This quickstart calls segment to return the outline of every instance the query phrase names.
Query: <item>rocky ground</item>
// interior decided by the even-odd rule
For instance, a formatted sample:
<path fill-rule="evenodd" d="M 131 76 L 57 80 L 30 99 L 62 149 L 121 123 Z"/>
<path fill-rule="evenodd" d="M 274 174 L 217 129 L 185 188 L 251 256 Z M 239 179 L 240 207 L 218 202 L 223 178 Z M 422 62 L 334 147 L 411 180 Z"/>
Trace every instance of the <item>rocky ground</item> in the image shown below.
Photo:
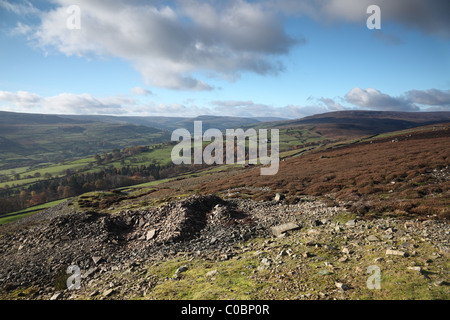
<path fill-rule="evenodd" d="M 191 197 L 154 208 L 122 211 L 114 214 L 74 210 L 66 203 L 43 212 L 31 219 L 0 230 L 0 296 L 4 299 L 390 299 L 449 299 L 449 264 L 450 236 L 447 222 L 434 220 L 399 220 L 388 218 L 365 220 L 346 211 L 344 203 L 329 207 L 325 202 L 309 197 L 301 198 L 297 204 L 284 204 L 282 195 L 277 195 L 273 201 L 254 201 L 237 198 L 223 199 L 213 195 Z M 69 266 L 77 266 L 81 269 L 80 289 L 68 290 L 67 283 Z M 381 281 L 377 287 L 375 278 L 371 277 L 371 270 L 380 271 Z"/>

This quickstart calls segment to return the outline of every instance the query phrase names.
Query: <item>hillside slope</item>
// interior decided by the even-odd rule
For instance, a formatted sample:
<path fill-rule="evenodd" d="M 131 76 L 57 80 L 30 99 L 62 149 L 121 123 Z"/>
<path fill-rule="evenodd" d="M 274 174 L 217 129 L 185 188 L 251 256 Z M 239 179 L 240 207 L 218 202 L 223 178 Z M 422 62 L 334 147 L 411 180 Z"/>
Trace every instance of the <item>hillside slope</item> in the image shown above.
<path fill-rule="evenodd" d="M 380 214 L 423 216 L 436 215 L 442 218 L 450 218 L 450 126 L 446 124 L 421 130 L 380 138 L 336 148 L 314 151 L 299 157 L 294 157 L 281 162 L 278 174 L 271 176 L 261 176 L 258 168 L 241 174 L 216 180 L 203 184 L 199 189 L 205 193 L 226 193 L 238 188 L 249 188 L 245 192 L 255 199 L 268 199 L 274 191 L 283 193 L 292 201 L 303 195 L 326 196 L 334 200 L 348 201 L 352 211 L 362 214 L 382 215 Z M 270 188 L 271 194 L 259 190 L 263 188 Z"/>
<path fill-rule="evenodd" d="M 108 123 L 123 124 L 130 124 L 157 128 L 168 131 L 172 131 L 181 128 L 185 128 L 192 132 L 194 121 L 202 121 L 204 130 L 212 128 L 218 129 L 223 131 L 227 129 L 238 128 L 249 125 L 250 125 L 262 122 L 256 119 L 250 118 L 223 116 L 211 116 L 207 115 L 194 117 L 176 117 L 154 116 L 114 116 L 92 115 L 79 115 L 71 116 L 65 115 L 64 118 L 71 119 L 75 119 L 91 121 L 99 121 Z"/>
<path fill-rule="evenodd" d="M 37 164 L 45 162 L 55 162 L 64 159 L 71 159 L 79 157 L 88 156 L 118 148 L 123 148 L 138 145 L 150 145 L 170 140 L 170 136 L 168 132 L 153 128 L 128 124 L 116 124 L 93 121 L 69 119 L 53 115 L 23 114 L 4 112 L 0 112 L 0 155 L 1 169 L 13 169 L 21 166 Z"/>
<path fill-rule="evenodd" d="M 450 202 L 450 123 L 385 134 L 340 145 L 330 144 L 281 161 L 277 176 L 260 176 L 260 168 L 213 168 L 150 184 L 82 195 L 12 224 L 0 227 L 0 299 L 207 299 L 218 300 L 241 299 L 290 299 L 311 300 L 336 299 L 449 299 L 448 257 L 450 253 L 448 226 Z M 67 289 L 67 267 L 74 264 L 81 269 L 81 288 L 73 291 Z M 380 290 L 368 287 L 368 269 L 374 267 L 381 271 Z"/>
<path fill-rule="evenodd" d="M 407 129 L 434 124 L 450 122 L 450 112 L 397 112 L 375 111 L 338 111 L 306 117 L 301 119 L 271 123 L 274 128 L 293 128 L 308 127 L 311 131 L 318 132 L 322 135 L 328 138 L 345 138 L 365 136 Z"/>

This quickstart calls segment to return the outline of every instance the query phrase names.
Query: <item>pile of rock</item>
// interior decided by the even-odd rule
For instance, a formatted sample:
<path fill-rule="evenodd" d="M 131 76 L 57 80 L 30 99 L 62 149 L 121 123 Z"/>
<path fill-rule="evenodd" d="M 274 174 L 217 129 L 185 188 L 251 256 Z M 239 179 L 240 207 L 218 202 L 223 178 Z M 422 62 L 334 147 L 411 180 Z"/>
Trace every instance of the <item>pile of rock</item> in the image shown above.
<path fill-rule="evenodd" d="M 243 235 L 248 235 L 256 229 L 245 219 L 245 214 L 238 215 L 229 204 L 216 196 L 194 196 L 184 200 L 170 203 L 157 208 L 147 210 L 127 211 L 112 215 L 93 212 L 80 212 L 57 216 L 48 223 L 44 223 L 29 229 L 25 229 L 0 237 L 0 288 L 8 284 L 15 286 L 46 285 L 53 285 L 59 273 L 63 272 L 71 265 L 77 265 L 83 270 L 89 270 L 95 267 L 101 260 L 104 265 L 126 265 L 138 259 L 160 259 L 179 251 L 204 251 L 223 248 L 224 252 L 227 244 L 241 240 Z"/>
<path fill-rule="evenodd" d="M 66 274 L 67 266 L 76 265 L 82 270 L 83 283 L 89 283 L 90 279 L 101 277 L 112 283 L 104 293 L 105 298 L 114 295 L 119 284 L 114 282 L 114 272 L 125 269 L 129 270 L 165 259 L 172 258 L 180 252 L 227 260 L 233 257 L 235 243 L 255 237 L 279 238 L 301 229 L 302 238 L 297 244 L 306 248 L 319 248 L 333 252 L 337 263 L 357 261 L 365 254 L 367 244 L 373 249 L 382 252 L 385 258 L 414 256 L 416 242 L 411 241 L 413 236 L 424 242 L 438 244 L 441 254 L 447 254 L 449 246 L 449 230 L 445 222 L 433 221 L 412 221 L 406 222 L 390 219 L 367 221 L 358 218 L 339 223 L 336 217 L 345 209 L 338 207 L 328 207 L 324 202 L 305 200 L 293 205 L 281 204 L 277 198 L 272 201 L 253 201 L 237 198 L 225 200 L 213 195 L 190 197 L 186 199 L 165 204 L 160 207 L 143 210 L 129 210 L 114 214 L 105 214 L 92 211 L 59 214 L 53 210 L 49 221 L 13 232 L 4 233 L 0 237 L 0 288 L 10 290 L 17 287 L 28 287 L 32 285 L 43 288 L 39 295 L 50 298 L 54 293 L 56 281 L 61 274 Z M 287 248 L 271 259 L 266 256 L 261 256 L 261 269 L 272 269 L 277 259 L 293 255 Z M 315 258 L 307 249 L 302 255 L 303 259 Z M 144 280 L 139 289 L 144 291 L 150 281 Z M 347 286 L 335 284 L 340 291 L 347 291 Z M 341 247 L 334 247 L 341 242 L 346 244 Z"/>

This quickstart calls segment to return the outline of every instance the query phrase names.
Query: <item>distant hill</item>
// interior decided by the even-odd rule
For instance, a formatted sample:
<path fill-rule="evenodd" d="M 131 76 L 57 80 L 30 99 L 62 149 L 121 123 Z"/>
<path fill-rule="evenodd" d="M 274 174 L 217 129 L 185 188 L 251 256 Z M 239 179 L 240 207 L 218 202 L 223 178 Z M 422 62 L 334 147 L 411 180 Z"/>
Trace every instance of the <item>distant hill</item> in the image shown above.
<path fill-rule="evenodd" d="M 450 112 L 412 112 L 356 111 L 340 111 L 315 115 L 296 120 L 292 120 L 270 123 L 275 128 L 292 128 L 305 127 L 326 137 L 331 138 L 341 138 L 356 137 L 368 135 L 374 135 L 382 133 L 408 129 L 427 125 L 450 122 Z"/>
<path fill-rule="evenodd" d="M 12 112 L 0 111 L 0 127 L 17 124 L 18 125 L 24 125 L 37 124 L 41 125 L 48 124 L 70 124 L 79 123 L 81 122 L 72 119 L 63 117 L 56 115 L 39 114 L 19 113 Z M 86 119 L 87 120 L 81 121 L 85 123 L 89 122 L 93 122 Z"/>
<path fill-rule="evenodd" d="M 204 131 L 211 128 L 216 128 L 222 131 L 233 128 L 239 128 L 263 123 L 253 118 L 246 118 L 222 116 L 172 117 L 111 116 L 103 115 L 56 115 L 34 114 L 7 112 L 0 111 L 0 169 L 9 169 L 13 167 L 32 165 L 43 162 L 53 162 L 58 160 L 89 156 L 96 153 L 109 152 L 113 149 L 119 149 L 136 145 L 150 145 L 170 141 L 172 131 L 179 128 L 185 128 L 193 132 L 194 121 L 202 121 Z M 279 118 L 270 118 L 271 121 Z"/>
<path fill-rule="evenodd" d="M 143 126 L 152 127 L 168 131 L 175 125 L 172 124 L 187 119 L 182 117 L 152 117 L 130 116 L 118 116 L 96 115 L 61 115 L 61 117 L 71 120 L 94 121 L 117 124 L 130 124 Z"/>
<path fill-rule="evenodd" d="M 202 121 L 204 130 L 215 128 L 221 130 L 244 127 L 253 124 L 259 123 L 262 121 L 252 118 L 247 118 L 223 116 L 214 116 L 206 115 L 195 117 L 170 117 L 148 116 L 114 116 L 92 115 L 64 115 L 63 117 L 71 120 L 98 121 L 119 124 L 131 124 L 152 127 L 167 131 L 172 131 L 179 128 L 185 128 L 192 132 L 194 121 Z M 268 118 L 269 121 L 280 120 L 277 118 Z"/>
<path fill-rule="evenodd" d="M 52 115 L 0 112 L 0 169 L 13 166 L 28 165 L 43 162 L 53 162 L 58 160 L 89 156 L 94 154 L 137 145 L 149 145 L 169 141 L 172 131 L 179 128 L 185 128 L 193 132 L 194 121 L 202 121 L 204 131 L 211 128 L 217 128 L 223 132 L 227 129 L 238 128 L 280 128 L 293 146 L 309 142 L 313 136 L 316 140 L 333 141 L 372 135 L 439 123 L 450 122 L 450 112 L 417 112 L 343 111 L 321 114 L 294 120 L 263 122 L 262 120 L 279 120 L 279 118 L 248 118 L 204 115 L 193 118 L 185 117 L 142 117 L 87 115 Z"/>
<path fill-rule="evenodd" d="M 126 123 L 114 123 L 96 120 L 94 117 L 90 119 L 73 119 L 55 115 L 27 114 L 7 112 L 0 112 L 0 169 L 7 169 L 24 165 L 31 165 L 44 162 L 53 162 L 61 160 L 93 155 L 97 153 L 108 152 L 116 148 L 121 149 L 136 145 L 150 145 L 170 140 L 169 132 L 151 127 Z"/>
<path fill-rule="evenodd" d="M 251 118 L 259 121 L 262 122 L 268 122 L 281 121 L 285 121 L 289 120 L 287 118 L 273 117 L 253 117 Z"/>

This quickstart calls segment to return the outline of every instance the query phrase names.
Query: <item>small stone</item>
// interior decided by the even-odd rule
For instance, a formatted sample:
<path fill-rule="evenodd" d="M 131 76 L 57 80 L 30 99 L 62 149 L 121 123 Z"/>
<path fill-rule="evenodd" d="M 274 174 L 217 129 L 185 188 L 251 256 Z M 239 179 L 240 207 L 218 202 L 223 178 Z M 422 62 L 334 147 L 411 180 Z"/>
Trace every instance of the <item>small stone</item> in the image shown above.
<path fill-rule="evenodd" d="M 62 293 L 60 292 L 58 292 L 54 294 L 50 299 L 51 300 L 58 300 L 62 297 Z"/>
<path fill-rule="evenodd" d="M 440 258 L 440 255 L 434 255 L 436 254 L 432 255 L 429 255 L 428 258 L 429 259 L 433 261 Z"/>
<path fill-rule="evenodd" d="M 333 274 L 333 272 L 328 270 L 321 270 L 317 273 L 320 275 L 324 276 Z"/>
<path fill-rule="evenodd" d="M 253 253 L 254 256 L 258 256 L 264 253 L 262 250 L 258 250 Z"/>
<path fill-rule="evenodd" d="M 176 274 L 178 274 L 184 272 L 188 270 L 188 267 L 185 265 L 180 267 L 176 270 Z"/>
<path fill-rule="evenodd" d="M 87 278 L 99 270 L 98 269 L 97 267 L 92 267 L 94 268 L 91 268 L 84 273 L 81 277 L 84 279 L 85 278 Z"/>
<path fill-rule="evenodd" d="M 284 195 L 280 193 L 276 193 L 275 197 L 274 198 L 275 201 L 278 202 L 284 199 L 285 197 Z"/>
<path fill-rule="evenodd" d="M 213 277 L 218 274 L 218 271 L 216 270 L 211 270 L 213 271 L 209 271 L 206 275 L 206 277 Z"/>
<path fill-rule="evenodd" d="M 297 224 L 293 223 L 287 223 L 285 224 L 279 225 L 271 228 L 271 232 L 276 236 L 279 236 L 287 231 L 298 229 L 299 227 Z"/>
<path fill-rule="evenodd" d="M 345 246 L 342 250 L 342 253 L 346 254 L 350 254 L 350 250 L 346 247 Z"/>
<path fill-rule="evenodd" d="M 97 290 L 95 290 L 88 295 L 91 297 L 93 297 L 98 295 L 99 293 L 99 291 Z"/>
<path fill-rule="evenodd" d="M 440 252 L 444 254 L 449 254 L 450 252 L 450 246 L 442 245 L 440 245 L 439 248 Z"/>
<path fill-rule="evenodd" d="M 336 282 L 335 281 L 335 285 L 341 292 L 346 291 L 350 289 L 351 288 L 346 285 L 342 283 Z"/>
<path fill-rule="evenodd" d="M 413 266 L 415 267 L 409 267 L 406 269 L 419 272 L 422 272 L 422 268 L 418 266 Z"/>
<path fill-rule="evenodd" d="M 386 255 L 394 255 L 399 256 L 406 257 L 406 253 L 402 251 L 397 250 L 393 250 L 390 249 L 386 250 Z"/>
<path fill-rule="evenodd" d="M 105 297 L 109 297 L 113 295 L 115 293 L 115 289 L 111 288 L 109 289 L 105 291 L 104 291 L 102 295 Z"/>
<path fill-rule="evenodd" d="M 316 219 L 313 223 L 314 226 L 321 226 L 323 223 L 321 221 L 317 220 Z"/>
<path fill-rule="evenodd" d="M 340 262 L 347 262 L 349 260 L 347 256 L 344 256 L 340 258 L 337 260 Z"/>
<path fill-rule="evenodd" d="M 96 264 L 98 264 L 102 261 L 102 257 L 100 256 L 96 256 L 92 257 L 93 262 Z"/>
<path fill-rule="evenodd" d="M 443 285 L 448 286 L 449 284 L 449 283 L 445 281 L 441 280 L 438 280 L 434 282 L 434 285 L 437 286 L 445 286 Z"/>
<path fill-rule="evenodd" d="M 409 242 L 404 242 L 406 243 L 402 243 L 400 246 L 403 248 L 411 249 L 415 248 L 415 245 L 414 244 Z"/>
<path fill-rule="evenodd" d="M 268 267 L 272 264 L 271 263 L 270 259 L 266 258 L 263 258 L 261 261 L 261 265 Z"/>
<path fill-rule="evenodd" d="M 344 224 L 348 227 L 354 227 L 356 224 L 356 220 L 353 219 L 348 221 Z"/>
<path fill-rule="evenodd" d="M 148 241 L 154 238 L 154 237 L 156 233 L 156 229 L 151 229 L 153 230 L 148 231 L 146 235 L 146 240 Z"/>
<path fill-rule="evenodd" d="M 367 240 L 371 242 L 374 242 L 379 241 L 378 237 L 377 237 L 373 235 L 369 235 L 371 236 L 367 237 Z"/>
<path fill-rule="evenodd" d="M 226 254 L 222 254 L 220 257 L 221 262 L 222 261 L 226 261 L 232 258 L 233 256 L 233 254 L 229 253 L 224 253 Z"/>

